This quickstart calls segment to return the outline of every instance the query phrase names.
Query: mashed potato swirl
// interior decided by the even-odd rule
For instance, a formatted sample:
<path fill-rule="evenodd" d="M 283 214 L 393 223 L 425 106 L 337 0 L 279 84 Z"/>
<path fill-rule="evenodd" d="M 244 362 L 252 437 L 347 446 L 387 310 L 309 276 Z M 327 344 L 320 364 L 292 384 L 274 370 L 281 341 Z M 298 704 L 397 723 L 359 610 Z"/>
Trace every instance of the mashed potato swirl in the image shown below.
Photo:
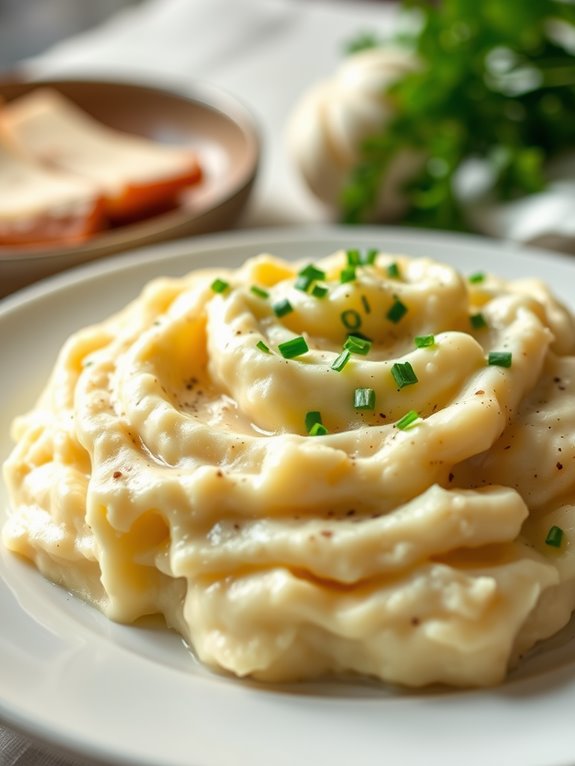
<path fill-rule="evenodd" d="M 89 600 L 113 620 L 128 622 L 158 612 L 187 640 L 202 661 L 215 668 L 270 681 L 294 680 L 350 671 L 413 687 L 438 682 L 461 686 L 497 684 L 521 654 L 565 625 L 575 605 L 575 564 L 571 540 L 575 530 L 575 323 L 570 313 L 536 280 L 506 281 L 489 275 L 468 279 L 446 264 L 420 258 L 342 250 L 314 264 L 284 261 L 263 253 L 237 269 L 198 270 L 181 279 L 157 279 L 121 313 L 71 336 L 34 410 L 14 422 L 15 448 L 3 468 L 12 504 L 2 537 L 10 549 L 32 560 L 43 574 Z M 558 546 L 545 541 L 552 526 L 563 532 Z M 295 357 L 288 352 L 294 338 L 302 345 Z"/>

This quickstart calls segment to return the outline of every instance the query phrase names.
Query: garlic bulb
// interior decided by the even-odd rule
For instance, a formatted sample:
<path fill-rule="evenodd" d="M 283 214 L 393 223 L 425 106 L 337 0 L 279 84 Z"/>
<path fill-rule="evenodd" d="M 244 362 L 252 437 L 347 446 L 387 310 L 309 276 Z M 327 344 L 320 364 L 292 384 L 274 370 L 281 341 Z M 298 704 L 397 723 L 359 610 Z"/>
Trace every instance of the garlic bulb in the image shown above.
<path fill-rule="evenodd" d="M 314 194 L 329 205 L 337 207 L 343 187 L 351 171 L 361 158 L 360 149 L 362 143 L 368 136 L 379 133 L 393 115 L 393 108 L 385 92 L 394 81 L 416 68 L 416 59 L 409 52 L 394 48 L 373 48 L 348 56 L 332 78 L 315 85 L 307 92 L 296 106 L 289 122 L 287 138 L 289 151 L 308 186 Z M 376 213 L 378 220 L 391 220 L 399 217 L 405 210 L 406 203 L 401 192 L 402 185 L 412 177 L 421 164 L 421 158 L 413 153 L 402 152 L 391 162 L 381 188 Z"/>

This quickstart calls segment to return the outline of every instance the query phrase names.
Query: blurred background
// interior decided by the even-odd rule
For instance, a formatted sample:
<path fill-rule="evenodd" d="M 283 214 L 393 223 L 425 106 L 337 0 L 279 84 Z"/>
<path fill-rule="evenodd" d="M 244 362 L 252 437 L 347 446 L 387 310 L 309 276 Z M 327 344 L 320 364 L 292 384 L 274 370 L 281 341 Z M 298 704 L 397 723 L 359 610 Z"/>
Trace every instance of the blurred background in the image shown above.
<path fill-rule="evenodd" d="M 19 59 L 38 54 L 61 39 L 84 31 L 103 21 L 114 13 L 126 7 L 139 4 L 139 0 L 0 0 L 0 69 L 11 69 Z"/>

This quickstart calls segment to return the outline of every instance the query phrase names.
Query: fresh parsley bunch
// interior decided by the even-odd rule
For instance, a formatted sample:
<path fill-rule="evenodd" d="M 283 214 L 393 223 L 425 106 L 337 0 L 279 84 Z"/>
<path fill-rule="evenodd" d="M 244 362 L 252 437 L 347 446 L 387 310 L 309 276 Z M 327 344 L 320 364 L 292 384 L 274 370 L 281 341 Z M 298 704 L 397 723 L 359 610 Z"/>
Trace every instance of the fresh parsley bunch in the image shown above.
<path fill-rule="evenodd" d="M 546 184 L 546 163 L 575 147 L 575 0 L 437 0 L 403 0 L 402 9 L 419 15 L 417 31 L 402 37 L 401 43 L 411 46 L 422 67 L 398 80 L 388 92 L 395 109 L 394 116 L 381 132 L 370 137 L 362 147 L 362 161 L 356 166 L 342 195 L 343 220 L 352 223 L 367 220 L 374 212 L 379 188 L 391 158 L 404 149 L 415 150 L 427 159 L 406 190 L 410 206 L 405 220 L 412 224 L 445 228 L 465 228 L 463 215 L 454 192 L 454 176 L 464 161 L 475 157 L 489 162 L 494 175 L 494 191 L 501 200 L 540 191 Z M 382 44 L 368 34 L 351 46 L 351 50 Z"/>

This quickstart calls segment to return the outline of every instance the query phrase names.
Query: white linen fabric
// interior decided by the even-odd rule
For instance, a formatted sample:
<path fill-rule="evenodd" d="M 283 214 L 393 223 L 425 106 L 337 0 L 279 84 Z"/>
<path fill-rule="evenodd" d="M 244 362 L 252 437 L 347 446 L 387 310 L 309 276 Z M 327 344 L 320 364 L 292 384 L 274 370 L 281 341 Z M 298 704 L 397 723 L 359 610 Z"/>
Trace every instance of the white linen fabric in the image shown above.
<path fill-rule="evenodd" d="M 37 58 L 22 63 L 21 69 L 30 77 L 102 75 L 117 79 L 149 80 L 186 88 L 204 82 L 223 88 L 239 99 L 252 111 L 260 125 L 263 142 L 262 164 L 254 195 L 239 224 L 242 228 L 328 222 L 333 215 L 309 193 L 286 152 L 285 127 L 298 98 L 315 82 L 331 75 L 342 57 L 346 42 L 369 29 L 385 36 L 396 22 L 396 8 L 385 3 L 349 2 L 313 0 L 149 0 L 120 13 L 96 29 L 63 42 Z M 535 241 L 575 251 L 575 183 L 566 176 L 545 193 L 502 207 L 476 204 L 474 222 L 478 231 L 526 242 Z M 0 726 L 0 766 L 60 766 L 89 763 L 51 754 L 21 735 Z"/>

